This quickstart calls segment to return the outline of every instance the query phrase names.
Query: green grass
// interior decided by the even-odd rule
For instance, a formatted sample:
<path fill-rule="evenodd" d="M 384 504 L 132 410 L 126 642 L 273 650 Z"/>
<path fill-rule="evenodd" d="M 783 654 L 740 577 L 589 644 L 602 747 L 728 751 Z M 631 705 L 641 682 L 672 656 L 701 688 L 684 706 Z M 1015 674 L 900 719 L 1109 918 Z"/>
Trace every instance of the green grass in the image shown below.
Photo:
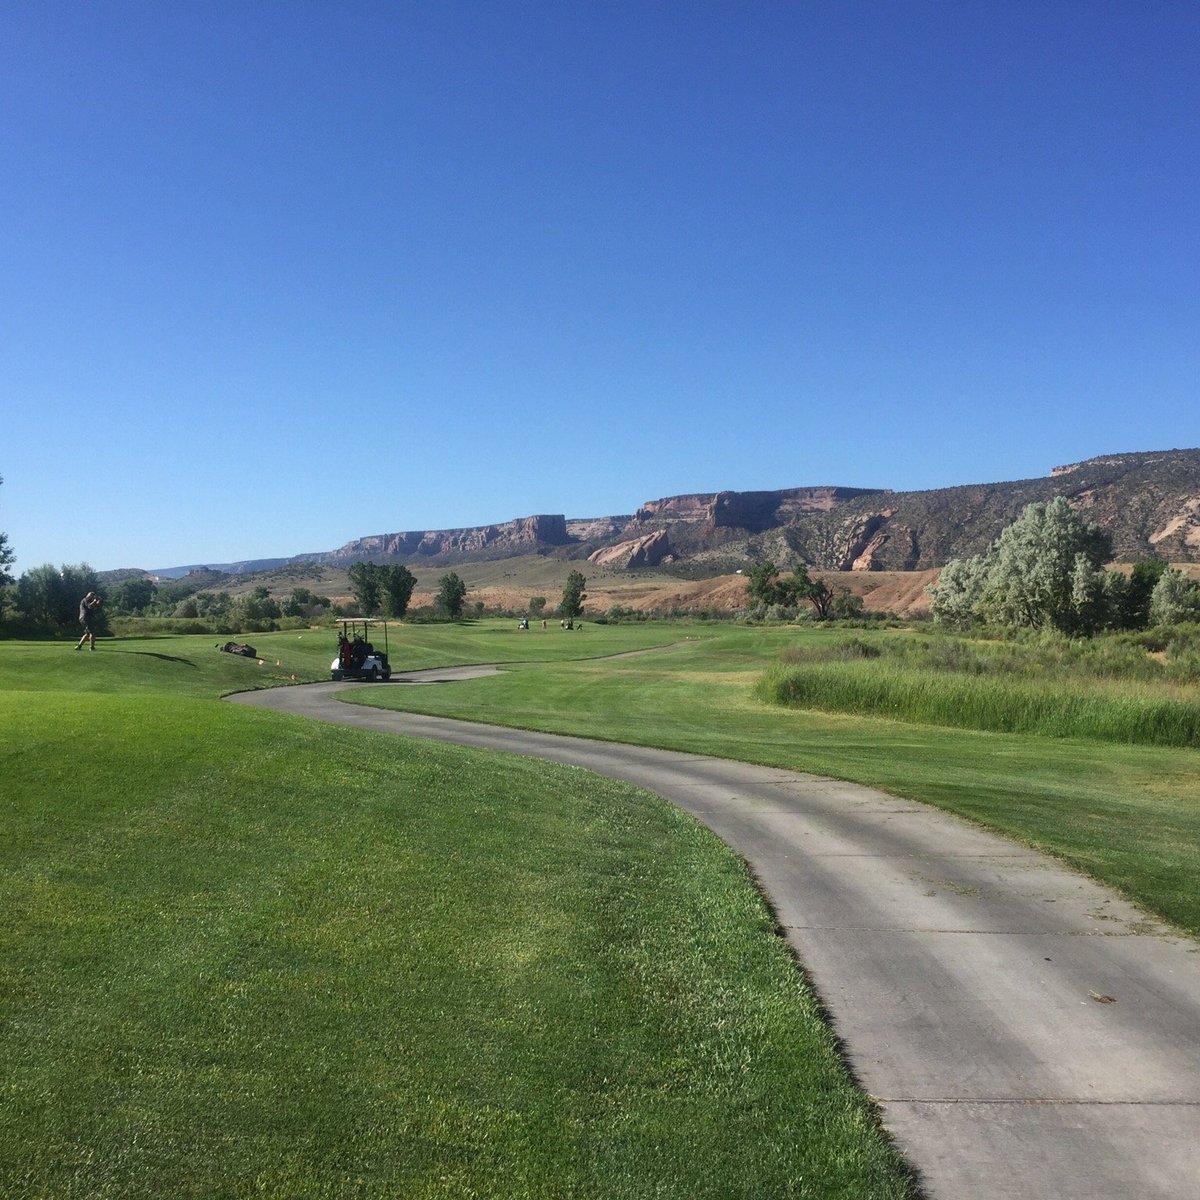
<path fill-rule="evenodd" d="M 569 768 L 358 732 L 215 703 L 214 695 L 274 678 L 327 674 L 328 645 L 256 637 L 267 666 L 221 654 L 197 637 L 105 643 L 94 655 L 59 645 L 0 643 L 0 1062 L 0 1194 L 25 1197 L 768 1197 L 905 1197 L 912 1185 L 845 1072 L 817 1006 L 738 859 L 693 821 L 652 796 Z M 498 627 L 442 631 L 443 644 L 406 648 L 411 658 L 534 653 Z M 604 651 L 678 639 L 675 628 L 604 640 Z M 548 639 L 539 652 L 564 655 L 591 633 Z"/>
<path fill-rule="evenodd" d="M 811 646 L 795 645 L 759 679 L 758 694 L 765 701 L 800 708 L 893 718 L 916 723 L 1005 732 L 1182 747 L 1200 746 L 1200 673 L 1190 641 L 1170 655 L 1153 656 L 1137 643 L 1121 639 L 1099 639 L 1093 644 L 1056 638 L 1030 643 L 909 635 L 903 636 L 850 637 Z"/>
<path fill-rule="evenodd" d="M 1200 700 L 1158 695 L 1148 686 L 1063 684 L 1053 680 L 988 678 L 917 669 L 886 661 L 847 663 L 826 662 L 798 665 L 783 663 L 769 669 L 758 684 L 758 695 L 768 702 L 794 707 L 890 718 L 923 724 L 1024 734 L 1183 747 L 1200 745 Z"/>
<path fill-rule="evenodd" d="M 878 717 L 783 708 L 760 699 L 754 691 L 764 672 L 792 647 L 831 648 L 845 635 L 821 629 L 739 628 L 656 655 L 603 662 L 516 665 L 501 675 L 444 687 L 353 693 L 351 700 L 521 727 L 671 748 L 796 769 L 854 781 L 948 809 L 1059 856 L 1194 935 L 1200 935 L 1200 749 L 1105 743 L 1093 740 L 965 730 Z M 914 637 L 880 631 L 862 637 Z"/>
<path fill-rule="evenodd" d="M 232 639 L 210 635 L 169 635 L 100 639 L 97 651 L 74 652 L 75 641 L 0 641 L 0 689 L 30 691 L 165 692 L 176 695 L 216 697 L 238 691 L 285 684 L 329 680 L 330 665 L 337 652 L 336 632 L 326 628 L 238 636 L 259 651 L 257 660 L 219 652 L 216 646 Z M 552 621 L 548 630 L 517 631 L 515 621 L 492 620 L 459 624 L 390 626 L 390 660 L 394 671 L 474 663 L 557 662 L 614 655 L 669 645 L 684 639 L 705 636 L 706 630 L 665 624 L 620 626 L 585 625 L 582 630 L 563 631 Z"/>

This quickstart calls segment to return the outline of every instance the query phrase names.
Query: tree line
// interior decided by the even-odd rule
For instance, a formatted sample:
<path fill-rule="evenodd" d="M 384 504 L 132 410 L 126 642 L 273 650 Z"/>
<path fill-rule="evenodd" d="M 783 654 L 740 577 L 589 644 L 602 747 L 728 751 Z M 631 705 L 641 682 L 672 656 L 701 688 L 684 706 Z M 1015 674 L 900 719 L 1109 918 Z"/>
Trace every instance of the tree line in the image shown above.
<path fill-rule="evenodd" d="M 1089 637 L 1104 631 L 1128 630 L 1200 620 L 1200 585 L 1156 555 L 1134 564 L 1129 574 L 1107 568 L 1113 557 L 1111 537 L 1098 527 L 1085 523 L 1062 496 L 1051 501 L 1029 504 L 984 554 L 949 561 L 929 591 L 933 620 L 960 628 L 987 623 L 1018 628 L 1053 629 L 1069 636 Z"/>

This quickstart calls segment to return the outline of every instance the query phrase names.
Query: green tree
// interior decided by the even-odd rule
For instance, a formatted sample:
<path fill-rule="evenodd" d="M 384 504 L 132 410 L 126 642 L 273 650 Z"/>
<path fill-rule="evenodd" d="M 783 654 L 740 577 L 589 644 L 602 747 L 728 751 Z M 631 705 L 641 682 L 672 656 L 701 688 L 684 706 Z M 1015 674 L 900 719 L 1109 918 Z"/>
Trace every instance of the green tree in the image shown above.
<path fill-rule="evenodd" d="M 106 596 L 97 574 L 87 563 L 75 565 L 64 565 L 59 569 L 48 563 L 24 573 L 16 584 L 17 607 L 31 625 L 46 633 L 60 633 L 76 629 L 80 599 L 90 591 Z M 93 617 L 93 627 L 98 635 L 109 632 L 103 605 Z"/>
<path fill-rule="evenodd" d="M 5 533 L 0 532 L 0 620 L 3 619 L 6 598 L 10 596 L 12 587 L 16 582 L 14 577 L 8 569 L 15 561 L 15 554 Z M 0 483 L 4 482 L 0 478 Z"/>
<path fill-rule="evenodd" d="M 414 575 L 404 565 L 395 565 L 383 568 L 382 587 L 386 615 L 399 620 L 405 616 L 417 581 Z"/>
<path fill-rule="evenodd" d="M 560 605 L 560 612 L 563 617 L 569 619 L 575 619 L 583 614 L 583 603 L 587 597 L 585 591 L 586 579 L 579 571 L 572 571 L 568 576 L 564 588 Z"/>
<path fill-rule="evenodd" d="M 981 617 L 982 599 L 992 561 L 987 554 L 964 559 L 951 559 L 942 569 L 936 582 L 925 590 L 930 597 L 930 611 L 935 621 L 963 629 Z"/>
<path fill-rule="evenodd" d="M 747 597 L 753 603 L 764 607 L 786 604 L 791 596 L 781 584 L 779 571 L 774 562 L 768 560 L 757 562 L 751 567 L 747 580 Z"/>
<path fill-rule="evenodd" d="M 1110 622 L 1105 599 L 1116 594 L 1106 583 L 1101 568 L 1112 556 L 1109 535 L 1081 520 L 1064 498 L 1058 497 L 1048 503 L 1032 503 L 1002 533 L 988 553 L 966 560 L 953 560 L 944 567 L 938 582 L 930 591 L 934 618 L 959 624 L 980 617 L 1006 625 L 1035 628 L 1051 627 L 1068 634 L 1090 633 Z"/>
<path fill-rule="evenodd" d="M 1200 621 L 1200 586 L 1178 570 L 1169 567 L 1163 571 L 1152 592 L 1149 608 L 1149 617 L 1152 624 L 1157 625 L 1174 624 L 1185 621 Z"/>
<path fill-rule="evenodd" d="M 798 563 L 794 568 L 791 578 L 781 581 L 781 585 L 797 606 L 803 599 L 813 605 L 815 619 L 820 620 L 829 619 L 834 595 L 831 589 L 824 581 L 810 578 L 806 564 Z"/>
<path fill-rule="evenodd" d="M 148 578 L 135 578 L 122 581 L 111 589 L 110 602 L 114 612 L 131 615 L 139 615 L 152 604 L 155 598 L 156 588 L 154 581 Z"/>
<path fill-rule="evenodd" d="M 1157 554 L 1134 564 L 1128 582 L 1128 587 L 1123 601 L 1121 627 L 1128 629 L 1145 628 L 1150 622 L 1150 606 L 1151 596 L 1157 583 L 1170 564 Z"/>
<path fill-rule="evenodd" d="M 854 594 L 847 588 L 841 588 L 832 597 L 828 611 L 828 616 L 833 619 L 857 619 L 863 617 L 864 601 L 862 596 Z"/>
<path fill-rule="evenodd" d="M 774 563 L 770 561 L 754 563 L 747 580 L 747 596 L 756 607 L 781 609 L 785 617 L 803 602 L 812 604 L 814 617 L 819 620 L 828 619 L 835 595 L 827 584 L 810 576 L 806 564 L 797 563 L 790 576 L 782 576 Z"/>
<path fill-rule="evenodd" d="M 224 591 L 216 594 L 205 592 L 196 593 L 192 598 L 198 616 L 218 618 L 228 616 L 232 608 L 232 599 L 229 593 Z"/>
<path fill-rule="evenodd" d="M 362 614 L 368 617 L 372 616 L 380 609 L 382 598 L 382 581 L 379 568 L 369 561 L 354 563 L 347 572 L 353 596 Z"/>
<path fill-rule="evenodd" d="M 264 586 L 256 586 L 247 596 L 243 598 L 240 605 L 243 616 L 249 621 L 268 621 L 280 617 L 282 611 L 277 601 L 271 597 L 268 589 Z"/>
<path fill-rule="evenodd" d="M 457 620 L 461 615 L 467 591 L 466 585 L 455 572 L 451 572 L 439 579 L 439 589 L 436 599 L 436 605 L 453 620 Z"/>
<path fill-rule="evenodd" d="M 15 561 L 15 553 L 9 543 L 7 534 L 0 532 L 0 588 L 13 584 L 15 581 L 8 569 Z M 4 481 L 0 476 L 0 485 Z M 0 616 L 2 616 L 2 610 L 0 610 Z"/>
<path fill-rule="evenodd" d="M 985 611 L 1002 624 L 1037 628 L 1049 626 L 1069 634 L 1082 631 L 1086 616 L 1077 606 L 1076 578 L 1082 568 L 1097 570 L 1112 557 L 1111 541 L 1099 528 L 1084 523 L 1062 496 L 1046 503 L 1029 504 L 1018 519 L 1003 530 L 995 546 L 995 561 L 989 573 L 982 602 Z M 1076 561 L 1082 556 L 1083 568 Z"/>
<path fill-rule="evenodd" d="M 51 564 L 44 564 L 23 572 L 17 582 L 17 608 L 31 625 L 44 631 L 58 628 L 62 622 L 65 599 L 65 590 L 60 572 Z"/>
<path fill-rule="evenodd" d="M 532 616 L 541 616 L 547 604 L 547 599 L 545 596 L 537 595 L 531 597 L 529 601 L 529 611 Z"/>

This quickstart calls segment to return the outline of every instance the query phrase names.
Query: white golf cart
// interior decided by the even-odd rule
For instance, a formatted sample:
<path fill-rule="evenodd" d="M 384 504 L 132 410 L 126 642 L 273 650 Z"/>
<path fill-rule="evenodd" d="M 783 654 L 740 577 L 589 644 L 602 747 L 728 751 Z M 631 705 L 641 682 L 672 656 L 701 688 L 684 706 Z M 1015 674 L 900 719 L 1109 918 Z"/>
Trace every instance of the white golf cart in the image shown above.
<path fill-rule="evenodd" d="M 331 680 L 355 679 L 371 681 L 386 681 L 390 679 L 391 671 L 388 655 L 388 631 L 386 620 L 343 619 L 338 641 L 338 655 L 331 664 Z M 383 636 L 383 647 L 382 651 L 375 646 L 372 639 L 373 630 L 376 638 L 381 631 Z"/>

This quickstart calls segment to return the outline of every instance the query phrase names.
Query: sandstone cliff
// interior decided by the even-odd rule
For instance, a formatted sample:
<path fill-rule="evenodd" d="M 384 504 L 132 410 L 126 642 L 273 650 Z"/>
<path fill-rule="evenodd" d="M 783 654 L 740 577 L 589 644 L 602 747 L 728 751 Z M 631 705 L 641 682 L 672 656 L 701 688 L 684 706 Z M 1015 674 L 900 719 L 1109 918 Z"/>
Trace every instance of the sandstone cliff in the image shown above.
<path fill-rule="evenodd" d="M 1106 455 L 1053 469 L 1047 478 L 909 492 L 825 486 L 768 491 L 695 493 L 647 501 L 631 515 L 582 518 L 542 515 L 466 529 L 399 532 L 355 539 L 337 550 L 237 564 L 239 571 L 302 561 L 344 566 L 362 560 L 439 564 L 532 555 L 591 560 L 596 565 L 634 569 L 670 564 L 673 571 L 709 576 L 733 571 L 766 557 L 783 565 L 800 559 L 816 569 L 850 572 L 931 570 L 951 559 L 982 552 L 1029 503 L 1062 495 L 1089 521 L 1111 532 L 1117 561 L 1135 561 L 1156 552 L 1173 562 L 1200 562 L 1200 449 Z M 160 570 L 161 575 L 182 574 L 186 568 Z"/>
<path fill-rule="evenodd" d="M 413 531 L 369 536 L 352 540 L 336 550 L 306 557 L 311 561 L 342 565 L 368 559 L 378 562 L 431 559 L 448 562 L 462 559 L 509 557 L 537 552 L 546 548 L 565 545 L 572 540 L 567 532 L 565 518 L 560 515 L 537 515 L 494 525 L 437 531 Z"/>

